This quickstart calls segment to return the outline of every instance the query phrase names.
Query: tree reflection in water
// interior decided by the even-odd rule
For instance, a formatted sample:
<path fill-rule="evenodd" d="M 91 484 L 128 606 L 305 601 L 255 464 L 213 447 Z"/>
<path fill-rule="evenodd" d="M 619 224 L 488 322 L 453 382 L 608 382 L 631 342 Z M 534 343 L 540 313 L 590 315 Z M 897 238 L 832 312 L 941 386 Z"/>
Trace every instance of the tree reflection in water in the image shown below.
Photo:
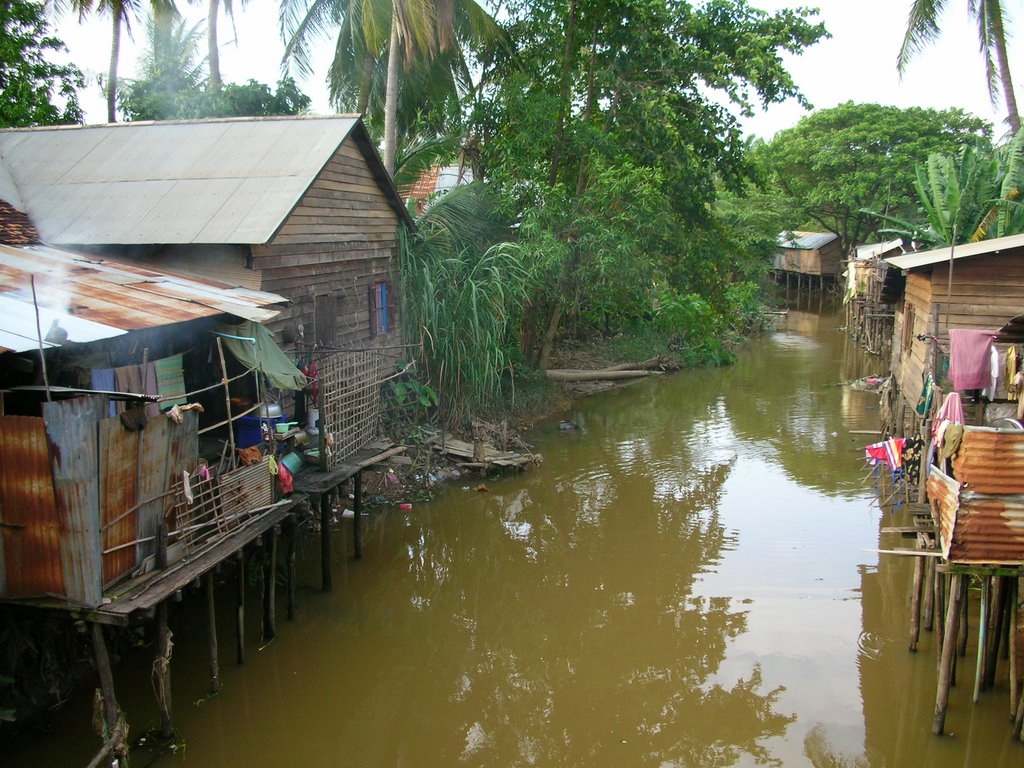
<path fill-rule="evenodd" d="M 746 612 L 730 599 L 695 594 L 698 575 L 715 566 L 737 540 L 719 521 L 718 504 L 734 460 L 701 463 L 693 457 L 684 460 L 670 489 L 662 474 L 632 471 L 633 459 L 656 449 L 633 440 L 626 460 L 620 448 L 554 483 L 541 475 L 508 483 L 492 482 L 490 494 L 466 494 L 407 519 L 406 558 L 410 606 L 424 613 L 423 656 L 416 665 L 445 689 L 445 727 L 460 731 L 446 738 L 435 765 L 457 760 L 466 765 L 599 765 L 728 766 L 746 753 L 760 764 L 779 765 L 759 742 L 783 733 L 793 717 L 775 712 L 782 687 L 764 692 L 759 665 L 731 686 L 713 680 L 725 656 L 728 641 L 746 630 Z"/>

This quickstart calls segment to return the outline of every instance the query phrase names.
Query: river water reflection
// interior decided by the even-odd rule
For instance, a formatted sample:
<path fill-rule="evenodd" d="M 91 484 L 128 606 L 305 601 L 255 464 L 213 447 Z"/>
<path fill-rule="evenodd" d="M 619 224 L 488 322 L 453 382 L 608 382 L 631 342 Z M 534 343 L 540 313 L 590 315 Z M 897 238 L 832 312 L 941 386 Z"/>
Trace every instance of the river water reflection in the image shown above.
<path fill-rule="evenodd" d="M 750 343 L 731 368 L 682 372 L 580 401 L 569 416 L 580 429 L 563 433 L 554 421 L 531 435 L 546 461 L 523 475 L 487 481 L 488 492 L 474 492 L 474 482 L 448 483 L 431 503 L 373 514 L 361 563 L 347 560 L 345 537 L 337 536 L 335 592 L 319 594 L 316 546 L 310 539 L 301 558 L 297 621 L 279 624 L 279 639 L 238 668 L 230 664 L 230 605 L 221 610 L 223 693 L 198 707 L 190 704 L 205 689 L 205 648 L 200 600 L 175 615 L 175 722 L 186 743 L 184 756 L 161 756 L 158 766 L 360 766 L 694 766 L 1020 766 L 1024 747 L 1010 742 L 1004 686 L 974 708 L 956 691 L 944 739 L 929 736 L 934 694 L 934 649 L 927 634 L 916 657 L 906 652 L 908 563 L 874 555 L 884 521 L 861 477 L 860 436 L 849 432 L 876 426 L 877 399 L 837 383 L 878 372 L 880 364 L 852 348 L 831 317 L 790 313 L 791 327 Z M 85 765 L 96 745 L 89 733 L 87 696 L 59 713 L 52 735 L 6 746 L 16 765 Z M 116 672 L 120 696 L 137 732 L 156 720 L 145 657 L 132 656 Z"/>

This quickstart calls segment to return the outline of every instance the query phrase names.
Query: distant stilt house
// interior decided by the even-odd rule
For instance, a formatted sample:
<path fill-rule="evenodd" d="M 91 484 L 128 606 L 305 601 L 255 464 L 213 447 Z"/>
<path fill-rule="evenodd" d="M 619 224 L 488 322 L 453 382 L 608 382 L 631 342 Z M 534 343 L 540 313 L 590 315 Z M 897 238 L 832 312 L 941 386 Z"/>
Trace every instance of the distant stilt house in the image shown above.
<path fill-rule="evenodd" d="M 790 298 L 791 284 L 795 282 L 796 296 L 799 305 L 801 295 L 811 292 L 816 281 L 818 290 L 822 295 L 828 286 L 832 286 L 843 270 L 844 256 L 838 236 L 833 233 L 791 231 L 779 233 L 777 239 L 779 248 L 773 264 L 773 271 L 777 280 L 785 280 L 787 303 Z"/>
<path fill-rule="evenodd" d="M 848 261 L 845 274 L 846 284 L 844 299 L 847 331 L 871 353 L 888 357 L 891 344 L 895 302 L 902 296 L 902 275 L 899 270 L 891 270 L 885 259 L 903 254 L 901 239 L 858 246 L 853 258 Z"/>

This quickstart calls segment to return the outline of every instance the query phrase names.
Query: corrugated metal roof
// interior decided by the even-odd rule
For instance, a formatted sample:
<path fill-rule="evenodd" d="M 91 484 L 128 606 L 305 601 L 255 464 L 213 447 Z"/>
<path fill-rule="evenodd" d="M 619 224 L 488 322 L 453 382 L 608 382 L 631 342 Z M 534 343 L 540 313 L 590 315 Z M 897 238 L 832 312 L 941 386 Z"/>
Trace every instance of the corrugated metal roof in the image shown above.
<path fill-rule="evenodd" d="M 894 250 L 902 250 L 902 240 L 898 238 L 890 241 L 862 245 L 855 248 L 855 258 L 859 260 L 876 258 Z"/>
<path fill-rule="evenodd" d="M 36 320 L 32 297 L 31 278 L 35 279 L 42 331 L 45 338 L 55 324 L 66 333 L 68 341 L 84 343 L 117 336 L 127 332 L 226 313 L 258 322 L 270 320 L 280 313 L 272 305 L 286 303 L 286 298 L 275 294 L 235 287 L 215 281 L 163 272 L 136 265 L 84 255 L 46 246 L 17 247 L 0 245 L 0 351 L 26 351 L 38 347 Z"/>
<path fill-rule="evenodd" d="M 808 250 L 813 250 L 821 247 L 837 239 L 837 235 L 833 233 L 825 233 L 794 231 L 785 231 L 778 234 L 777 240 L 780 247 L 789 249 Z"/>
<path fill-rule="evenodd" d="M 269 240 L 359 120 L 355 116 L 247 119 L 162 123 L 137 123 L 0 131 L 0 155 L 10 172 L 24 203 L 44 242 L 59 244 L 237 243 L 258 244 Z"/>
<path fill-rule="evenodd" d="M 979 255 L 996 254 L 1009 249 L 1024 247 L 1024 234 L 1020 234 L 965 244 L 956 245 L 952 252 L 954 261 Z M 907 254 L 886 259 L 887 263 L 904 270 L 911 270 L 949 261 L 951 248 L 946 247 L 937 249 Z"/>

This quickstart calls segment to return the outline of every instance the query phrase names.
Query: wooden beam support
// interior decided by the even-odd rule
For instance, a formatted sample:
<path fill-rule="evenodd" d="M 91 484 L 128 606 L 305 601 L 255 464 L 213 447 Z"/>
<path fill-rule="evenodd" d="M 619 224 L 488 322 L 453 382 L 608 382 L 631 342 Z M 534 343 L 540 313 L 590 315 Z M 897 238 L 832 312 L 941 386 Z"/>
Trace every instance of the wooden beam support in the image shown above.
<path fill-rule="evenodd" d="M 941 645 L 935 712 L 932 727 L 932 733 L 939 736 L 944 732 L 944 728 L 953 668 L 955 661 L 955 643 L 953 639 L 957 634 L 957 625 L 959 617 L 961 593 L 961 582 L 965 577 L 961 575 L 955 575 L 951 586 L 943 634 L 949 641 Z"/>
<path fill-rule="evenodd" d="M 212 695 L 219 693 L 220 689 L 219 668 L 218 645 L 216 618 L 214 574 L 212 570 L 206 573 L 204 578 L 207 607 L 209 660 L 210 687 L 208 692 Z"/>
<path fill-rule="evenodd" d="M 981 692 L 985 689 L 984 682 L 984 673 L 988 652 L 988 625 L 989 605 L 991 597 L 991 580 L 987 577 L 982 579 L 982 592 L 980 606 L 978 641 L 973 699 L 976 704 L 979 700 Z"/>
<path fill-rule="evenodd" d="M 156 699 L 160 715 L 159 736 L 166 744 L 174 739 L 170 670 L 170 664 L 172 652 L 172 635 L 168 622 L 168 609 L 166 600 L 159 603 L 157 607 L 157 631 L 156 656 L 154 660 L 153 675 Z"/>
<path fill-rule="evenodd" d="M 100 682 L 100 688 L 103 704 L 104 728 L 103 737 L 105 754 L 112 754 L 120 767 L 126 756 L 127 745 L 120 743 L 123 737 L 121 730 L 122 716 L 116 699 L 112 669 L 102 625 L 95 622 L 90 622 L 95 660 Z M 109 752 L 105 751 L 109 744 Z"/>
<path fill-rule="evenodd" d="M 925 558 L 917 557 L 914 561 L 914 569 L 911 593 L 911 616 L 910 635 L 908 647 L 911 652 L 916 652 L 920 631 L 920 614 L 921 592 L 924 572 Z"/>
<path fill-rule="evenodd" d="M 240 549 L 236 554 L 237 573 L 236 578 L 236 639 L 237 661 L 239 665 L 244 664 L 245 660 L 245 573 L 245 559 L 244 550 Z"/>
<path fill-rule="evenodd" d="M 264 538 L 266 558 L 263 571 L 263 643 L 266 644 L 273 641 L 276 637 L 276 569 L 278 536 L 276 526 L 264 533 Z"/>
<path fill-rule="evenodd" d="M 362 556 L 361 520 L 362 510 L 362 471 L 355 473 L 353 478 L 354 488 L 354 513 L 353 517 L 354 549 L 355 559 L 359 560 Z"/>
<path fill-rule="evenodd" d="M 297 521 L 294 516 L 290 516 L 287 521 L 286 546 L 286 568 L 287 594 L 286 607 L 288 620 L 293 620 L 295 615 L 295 592 L 296 570 L 296 539 L 298 531 Z"/>
<path fill-rule="evenodd" d="M 321 539 L 321 561 L 322 591 L 329 593 L 332 589 L 331 557 L 330 536 L 330 515 L 331 509 L 329 493 L 320 493 L 320 517 Z"/>

